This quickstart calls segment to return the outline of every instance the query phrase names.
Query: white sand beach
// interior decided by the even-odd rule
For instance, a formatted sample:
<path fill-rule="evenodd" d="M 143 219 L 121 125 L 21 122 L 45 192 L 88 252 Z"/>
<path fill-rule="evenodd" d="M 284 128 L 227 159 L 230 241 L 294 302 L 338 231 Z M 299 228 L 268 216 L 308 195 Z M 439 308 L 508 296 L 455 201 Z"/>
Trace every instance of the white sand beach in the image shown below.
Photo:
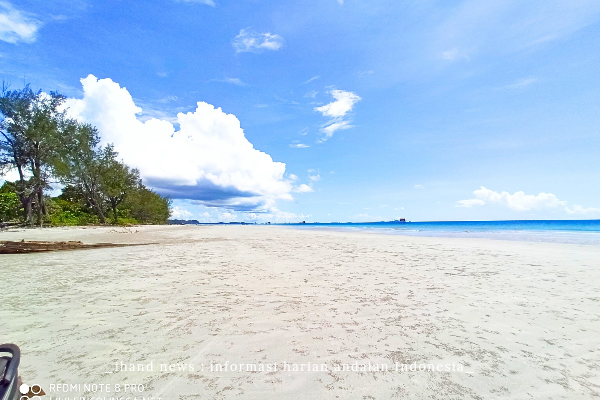
<path fill-rule="evenodd" d="M 23 352 L 20 373 L 25 383 L 41 385 L 48 396 L 65 398 L 83 395 L 108 398 L 120 395 L 174 399 L 586 399 L 600 398 L 600 247 L 592 246 L 466 239 L 425 238 L 364 233 L 306 230 L 272 226 L 153 226 L 128 228 L 59 228 L 0 232 L 0 240 L 80 240 L 86 243 L 150 243 L 142 246 L 0 256 L 2 287 L 0 294 L 0 342 L 16 342 Z M 397 364 L 461 365 L 463 371 L 394 371 Z M 336 371 L 335 365 L 370 365 L 372 371 Z M 120 363 L 143 364 L 145 371 L 116 371 Z M 247 371 L 246 365 L 275 365 L 272 371 Z M 137 392 L 115 392 L 116 385 L 140 385 Z M 211 371 L 211 364 L 227 365 L 227 371 Z M 284 362 L 304 371 L 284 371 Z M 327 371 L 313 371 L 314 365 L 327 365 Z"/>

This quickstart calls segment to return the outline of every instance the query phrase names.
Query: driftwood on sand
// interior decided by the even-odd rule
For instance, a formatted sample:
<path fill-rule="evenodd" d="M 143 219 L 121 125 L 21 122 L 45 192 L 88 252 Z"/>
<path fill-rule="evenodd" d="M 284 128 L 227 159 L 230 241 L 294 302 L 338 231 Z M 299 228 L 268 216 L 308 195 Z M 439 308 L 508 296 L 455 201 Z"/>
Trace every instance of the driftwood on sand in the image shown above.
<path fill-rule="evenodd" d="M 78 250 L 87 249 L 108 248 L 142 245 L 140 244 L 125 244 L 103 243 L 85 244 L 80 241 L 60 241 L 56 242 L 48 241 L 23 241 L 0 241 L 0 254 L 15 254 L 39 252 L 59 251 Z"/>

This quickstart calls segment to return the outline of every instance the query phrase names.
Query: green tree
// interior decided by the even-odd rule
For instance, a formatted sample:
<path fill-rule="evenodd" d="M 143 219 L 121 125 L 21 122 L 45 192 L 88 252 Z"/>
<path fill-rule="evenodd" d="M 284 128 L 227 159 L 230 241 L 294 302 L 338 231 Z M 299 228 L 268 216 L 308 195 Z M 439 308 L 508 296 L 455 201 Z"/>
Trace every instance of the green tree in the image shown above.
<path fill-rule="evenodd" d="M 18 172 L 19 180 L 4 187 L 0 208 L 2 220 L 12 218 L 14 211 L 22 209 L 23 219 L 26 224 L 33 224 L 33 213 L 37 211 L 37 221 L 41 226 L 45 218 L 54 224 L 69 225 L 87 223 L 106 223 L 106 213 L 112 212 L 114 223 L 118 222 L 119 212 L 142 223 L 165 223 L 170 214 L 170 201 L 146 188 L 142 183 L 137 169 L 131 168 L 118 158 L 118 154 L 112 145 L 100 146 L 100 138 L 96 127 L 67 118 L 62 106 L 65 99 L 62 95 L 55 93 L 34 92 L 28 84 L 24 89 L 11 91 L 3 84 L 0 93 L 0 175 L 12 169 Z M 49 199 L 44 193 L 52 178 L 58 178 L 65 186 L 59 199 Z M 14 206 L 15 195 L 18 200 L 18 207 Z"/>
<path fill-rule="evenodd" d="M 170 216 L 171 214 L 171 201 L 166 197 L 164 197 L 147 188 L 142 185 L 140 188 L 131 194 L 123 205 L 124 209 L 129 210 L 129 215 L 140 223 L 151 224 L 165 224 Z"/>
<path fill-rule="evenodd" d="M 107 145 L 103 150 L 101 155 L 100 162 L 102 166 L 101 171 L 101 192 L 109 204 L 113 214 L 114 223 L 118 222 L 118 207 L 129 195 L 137 190 L 141 187 L 141 181 L 138 169 L 132 169 L 122 162 L 117 159 L 118 153 L 114 149 L 112 145 Z"/>
<path fill-rule="evenodd" d="M 66 122 L 64 130 L 65 134 L 61 137 L 61 146 L 62 150 L 54 161 L 54 173 L 66 187 L 63 191 L 63 195 L 75 197 L 79 200 L 84 200 L 86 205 L 94 211 L 101 223 L 106 223 L 104 198 L 101 187 L 103 181 L 104 171 L 110 163 L 104 160 L 105 152 L 98 148 L 100 139 L 96 128 L 88 124 L 83 124 L 73 120 Z"/>
<path fill-rule="evenodd" d="M 54 173 L 65 186 L 61 199 L 73 203 L 82 203 L 96 214 L 101 223 L 106 223 L 106 216 L 108 212 L 112 213 L 112 219 L 114 223 L 118 223 L 120 214 L 134 219 L 142 223 L 164 223 L 169 215 L 169 201 L 144 187 L 139 176 L 138 170 L 131 168 L 118 158 L 118 154 L 112 145 L 100 146 L 100 138 L 95 127 L 70 120 L 66 124 L 61 144 L 62 150 L 54 164 Z M 73 210 L 64 210 L 63 212 L 73 214 Z"/>
<path fill-rule="evenodd" d="M 19 177 L 16 187 L 16 192 L 23 207 L 25 223 L 33 223 L 32 212 L 35 206 L 38 224 L 42 225 L 44 216 L 47 212 L 44 200 L 44 190 L 49 188 L 49 180 L 52 168 L 52 160 L 56 158 L 56 154 L 60 149 L 61 126 L 64 119 L 64 112 L 60 112 L 60 107 L 64 100 L 64 96 L 53 92 L 46 94 L 40 91 L 34 92 L 28 84 L 24 89 L 9 91 L 4 83 L 0 94 L 0 173 L 9 170 L 17 170 Z"/>

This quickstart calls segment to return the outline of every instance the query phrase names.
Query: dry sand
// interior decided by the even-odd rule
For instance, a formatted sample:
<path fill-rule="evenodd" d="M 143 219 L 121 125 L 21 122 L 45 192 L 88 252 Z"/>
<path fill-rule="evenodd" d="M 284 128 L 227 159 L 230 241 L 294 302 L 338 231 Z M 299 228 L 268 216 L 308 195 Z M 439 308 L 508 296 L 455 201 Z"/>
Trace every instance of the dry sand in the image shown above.
<path fill-rule="evenodd" d="M 115 397 L 115 385 L 144 384 L 142 396 L 169 399 L 394 399 L 590 399 L 600 397 L 600 248 L 596 246 L 565 245 L 467 239 L 422 238 L 361 233 L 303 230 L 270 226 L 235 226 L 191 227 L 160 227 L 21 230 L 0 233 L 0 240 L 80 240 L 86 243 L 159 243 L 146 246 L 0 256 L 1 291 L 0 296 L 0 341 L 17 343 L 23 351 L 20 374 L 26 383 L 38 383 L 51 397 Z M 277 364 L 274 372 L 210 372 L 210 363 Z M 395 372 L 394 363 L 461 364 L 464 371 Z M 390 371 L 335 371 L 335 364 L 388 364 Z M 328 371 L 297 372 L 281 370 L 283 361 L 292 364 L 326 363 Z M 54 384 L 108 384 L 112 393 L 90 392 L 90 387 L 57 392 Z M 116 372 L 115 362 L 153 364 L 153 371 Z M 160 364 L 193 363 L 195 371 L 160 371 Z"/>

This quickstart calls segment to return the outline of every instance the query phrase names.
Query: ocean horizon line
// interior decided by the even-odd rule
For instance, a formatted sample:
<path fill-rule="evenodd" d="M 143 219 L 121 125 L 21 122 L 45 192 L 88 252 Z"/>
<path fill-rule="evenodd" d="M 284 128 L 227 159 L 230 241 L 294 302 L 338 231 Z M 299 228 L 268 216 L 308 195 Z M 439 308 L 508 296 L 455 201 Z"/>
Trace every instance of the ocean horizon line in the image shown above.
<path fill-rule="evenodd" d="M 305 224 L 367 224 L 390 223 L 395 223 L 399 224 L 408 223 L 466 223 L 489 222 L 537 222 L 570 221 L 574 222 L 585 221 L 596 221 L 600 222 L 600 219 L 505 219 L 507 220 L 499 219 L 493 219 L 491 220 L 421 220 L 413 221 L 409 220 L 405 221 L 392 220 L 384 221 L 377 221 L 355 222 L 350 221 L 344 222 L 317 222 L 319 221 L 311 222 L 293 222 L 271 223 L 276 225 Z"/>

